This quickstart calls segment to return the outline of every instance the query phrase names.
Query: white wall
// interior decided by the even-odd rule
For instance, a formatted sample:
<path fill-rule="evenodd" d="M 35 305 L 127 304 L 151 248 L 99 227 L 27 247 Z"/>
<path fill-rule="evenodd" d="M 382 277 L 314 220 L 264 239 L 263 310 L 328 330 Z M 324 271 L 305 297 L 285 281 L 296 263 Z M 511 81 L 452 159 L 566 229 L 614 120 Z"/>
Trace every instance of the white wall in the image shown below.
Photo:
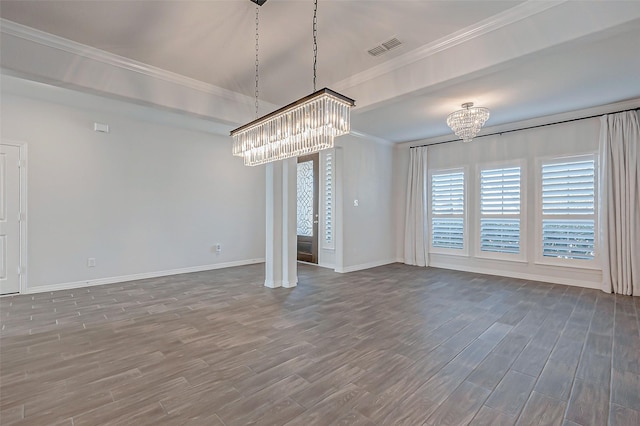
<path fill-rule="evenodd" d="M 203 132 L 206 122 L 166 112 L 34 83 L 5 84 L 10 80 L 3 79 L 1 115 L 2 121 L 1 139 L 24 142 L 28 148 L 28 290 L 112 282 L 130 278 L 259 261 L 264 258 L 265 219 L 264 167 L 244 167 L 240 158 L 231 156 L 230 137 Z M 111 130 L 109 134 L 93 132 L 93 122 L 107 123 Z M 96 258 L 97 268 L 87 268 L 88 257 Z M 216 243 L 222 244 L 222 252 L 217 254 L 213 248 Z"/>
<path fill-rule="evenodd" d="M 340 195 L 339 220 L 342 219 L 342 225 L 335 230 L 342 235 L 342 250 L 337 250 L 336 255 L 343 257 L 336 260 L 336 271 L 347 272 L 395 262 L 395 235 L 394 228 L 395 210 L 393 190 L 393 147 L 369 138 L 346 135 L 336 139 L 338 157 L 337 167 L 341 169 L 336 182 L 342 189 L 336 193 Z M 354 200 L 358 200 L 358 207 L 354 206 Z"/>
<path fill-rule="evenodd" d="M 598 148 L 599 126 L 598 117 L 568 123 L 479 138 L 467 144 L 456 142 L 430 146 L 428 153 L 428 170 L 466 167 L 467 212 L 469 256 L 460 256 L 430 253 L 430 266 L 530 279 L 593 288 L 598 288 L 601 278 L 601 270 L 576 267 L 561 267 L 538 264 L 535 259 L 537 236 L 535 211 L 538 206 L 536 188 L 536 170 L 539 158 L 570 156 L 596 152 Z M 478 256 L 476 233 L 478 219 L 474 204 L 478 202 L 477 191 L 477 175 L 479 166 L 520 158 L 523 162 L 522 203 L 527 215 L 523 218 L 526 234 L 523 241 L 526 258 L 523 262 L 484 259 Z M 404 203 L 399 203 L 396 225 L 398 232 L 397 256 L 403 256 Z M 407 175 L 409 146 L 405 145 L 396 152 L 396 173 Z M 406 197 L 406 181 L 399 180 L 396 187 L 397 197 Z"/>

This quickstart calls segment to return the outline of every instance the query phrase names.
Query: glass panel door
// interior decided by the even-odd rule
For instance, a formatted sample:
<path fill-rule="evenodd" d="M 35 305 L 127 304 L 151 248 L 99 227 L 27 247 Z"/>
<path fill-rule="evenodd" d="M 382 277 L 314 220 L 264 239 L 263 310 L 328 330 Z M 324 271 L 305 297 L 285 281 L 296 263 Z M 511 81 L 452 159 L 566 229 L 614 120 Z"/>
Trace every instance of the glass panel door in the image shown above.
<path fill-rule="evenodd" d="M 318 253 L 318 183 L 319 161 L 319 155 L 318 153 L 306 156 L 299 157 L 297 167 L 297 244 L 298 260 L 313 263 L 317 263 Z"/>

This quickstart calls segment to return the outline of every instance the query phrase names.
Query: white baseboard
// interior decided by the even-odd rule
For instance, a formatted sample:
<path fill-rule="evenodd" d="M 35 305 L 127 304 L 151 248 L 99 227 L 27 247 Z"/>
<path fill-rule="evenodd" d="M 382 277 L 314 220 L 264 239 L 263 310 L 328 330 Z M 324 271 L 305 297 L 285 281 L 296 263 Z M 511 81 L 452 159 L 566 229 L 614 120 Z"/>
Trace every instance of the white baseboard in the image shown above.
<path fill-rule="evenodd" d="M 490 275 L 535 281 L 580 287 L 594 289 L 600 289 L 600 284 L 577 279 L 545 275 L 509 271 L 492 268 L 474 267 L 475 266 L 452 265 L 445 262 L 434 262 L 432 261 L 429 266 L 432 267 L 453 270 L 476 273 Z"/>
<path fill-rule="evenodd" d="M 297 278 L 296 277 L 295 281 L 291 281 L 283 282 L 282 285 L 283 288 L 292 288 L 296 287 L 298 282 Z"/>
<path fill-rule="evenodd" d="M 102 278 L 98 279 L 72 282 L 49 285 L 32 287 L 27 288 L 25 294 L 37 293 L 64 290 L 86 287 L 101 285 L 112 284 L 137 280 L 189 273 L 198 272 L 240 266 L 262 263 L 266 260 L 262 259 L 249 259 L 245 260 L 237 261 L 191 267 L 162 271 L 134 274 L 122 276 Z"/>
<path fill-rule="evenodd" d="M 292 288 L 296 287 L 298 282 L 297 277 L 296 280 L 291 282 L 287 281 L 278 280 L 278 281 L 269 280 L 265 280 L 264 286 L 271 289 L 282 288 Z"/>
<path fill-rule="evenodd" d="M 33 287 L 27 288 L 24 294 L 29 294 L 64 290 L 101 285 L 112 284 L 137 280 L 204 271 L 261 263 L 264 263 L 265 259 L 250 259 L 238 261 L 175 269 L 171 270 L 143 273 L 114 277 L 110 277 L 92 280 L 80 281 Z M 430 266 L 439 268 L 506 277 L 574 286 L 595 289 L 600 289 L 599 284 L 582 280 L 544 275 L 507 271 L 499 271 L 494 268 L 487 268 L 447 264 L 446 262 L 431 262 Z M 368 269 L 393 263 L 403 263 L 403 259 L 391 259 L 382 261 L 377 261 L 336 269 L 337 273 L 345 273 Z M 280 282 L 278 287 L 283 286 Z"/>
<path fill-rule="evenodd" d="M 340 268 L 336 268 L 335 271 L 339 273 L 345 273 L 358 271 L 372 268 L 389 264 L 396 263 L 396 259 L 390 259 L 384 260 L 371 262 Z"/>
<path fill-rule="evenodd" d="M 278 288 L 282 286 L 282 281 L 265 280 L 264 284 L 264 288 L 265 287 L 273 289 Z"/>
<path fill-rule="evenodd" d="M 317 266 L 328 269 L 335 270 L 335 266 L 334 265 L 330 263 L 326 263 L 322 262 L 323 263 L 318 263 Z"/>

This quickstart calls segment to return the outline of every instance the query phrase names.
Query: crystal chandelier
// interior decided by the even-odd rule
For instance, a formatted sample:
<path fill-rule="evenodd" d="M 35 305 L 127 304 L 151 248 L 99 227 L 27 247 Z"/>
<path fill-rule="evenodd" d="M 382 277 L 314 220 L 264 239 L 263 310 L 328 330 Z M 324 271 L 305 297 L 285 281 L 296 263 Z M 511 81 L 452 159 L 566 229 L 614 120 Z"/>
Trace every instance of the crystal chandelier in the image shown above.
<path fill-rule="evenodd" d="M 463 109 L 451 113 L 447 118 L 447 124 L 463 142 L 470 142 L 478 133 L 484 124 L 488 119 L 490 114 L 488 109 L 483 107 L 473 107 L 473 102 L 468 102 L 461 105 Z"/>
<path fill-rule="evenodd" d="M 354 101 L 329 89 L 325 88 L 282 108 L 262 117 L 232 131 L 233 143 L 233 155 L 244 157 L 245 165 L 253 166 L 269 162 L 316 152 L 334 146 L 334 137 L 350 132 L 350 107 L 354 105 Z"/>
<path fill-rule="evenodd" d="M 313 32 L 314 54 L 313 77 L 314 93 L 240 127 L 230 132 L 233 139 L 233 155 L 243 157 L 245 165 L 252 166 L 320 151 L 334 146 L 334 138 L 350 132 L 350 108 L 355 105 L 355 101 L 345 96 L 326 88 L 316 91 L 317 43 L 317 0 L 314 1 Z M 256 115 L 258 98 L 258 51 L 257 12 L 256 15 Z"/>

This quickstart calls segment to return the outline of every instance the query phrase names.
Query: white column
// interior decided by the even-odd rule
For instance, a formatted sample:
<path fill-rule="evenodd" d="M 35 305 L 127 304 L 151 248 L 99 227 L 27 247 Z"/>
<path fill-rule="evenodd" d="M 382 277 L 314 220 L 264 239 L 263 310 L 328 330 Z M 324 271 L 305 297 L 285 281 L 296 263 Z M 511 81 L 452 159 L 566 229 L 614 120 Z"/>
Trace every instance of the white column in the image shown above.
<path fill-rule="evenodd" d="M 283 168 L 282 171 L 282 287 L 291 288 L 297 286 L 297 158 L 293 158 L 282 161 Z"/>
<path fill-rule="evenodd" d="M 282 273 L 281 260 L 282 242 L 281 238 L 282 228 L 281 199 L 282 167 L 280 162 L 273 162 L 266 165 L 265 181 L 266 199 L 266 236 L 265 259 L 265 286 L 271 288 L 282 287 Z"/>
<path fill-rule="evenodd" d="M 293 158 L 288 160 L 273 162 L 266 165 L 265 181 L 266 197 L 266 235 L 265 258 L 265 286 L 270 288 L 285 287 L 295 287 L 297 283 L 297 250 L 296 246 L 297 236 L 296 228 L 297 168 L 297 160 Z"/>

